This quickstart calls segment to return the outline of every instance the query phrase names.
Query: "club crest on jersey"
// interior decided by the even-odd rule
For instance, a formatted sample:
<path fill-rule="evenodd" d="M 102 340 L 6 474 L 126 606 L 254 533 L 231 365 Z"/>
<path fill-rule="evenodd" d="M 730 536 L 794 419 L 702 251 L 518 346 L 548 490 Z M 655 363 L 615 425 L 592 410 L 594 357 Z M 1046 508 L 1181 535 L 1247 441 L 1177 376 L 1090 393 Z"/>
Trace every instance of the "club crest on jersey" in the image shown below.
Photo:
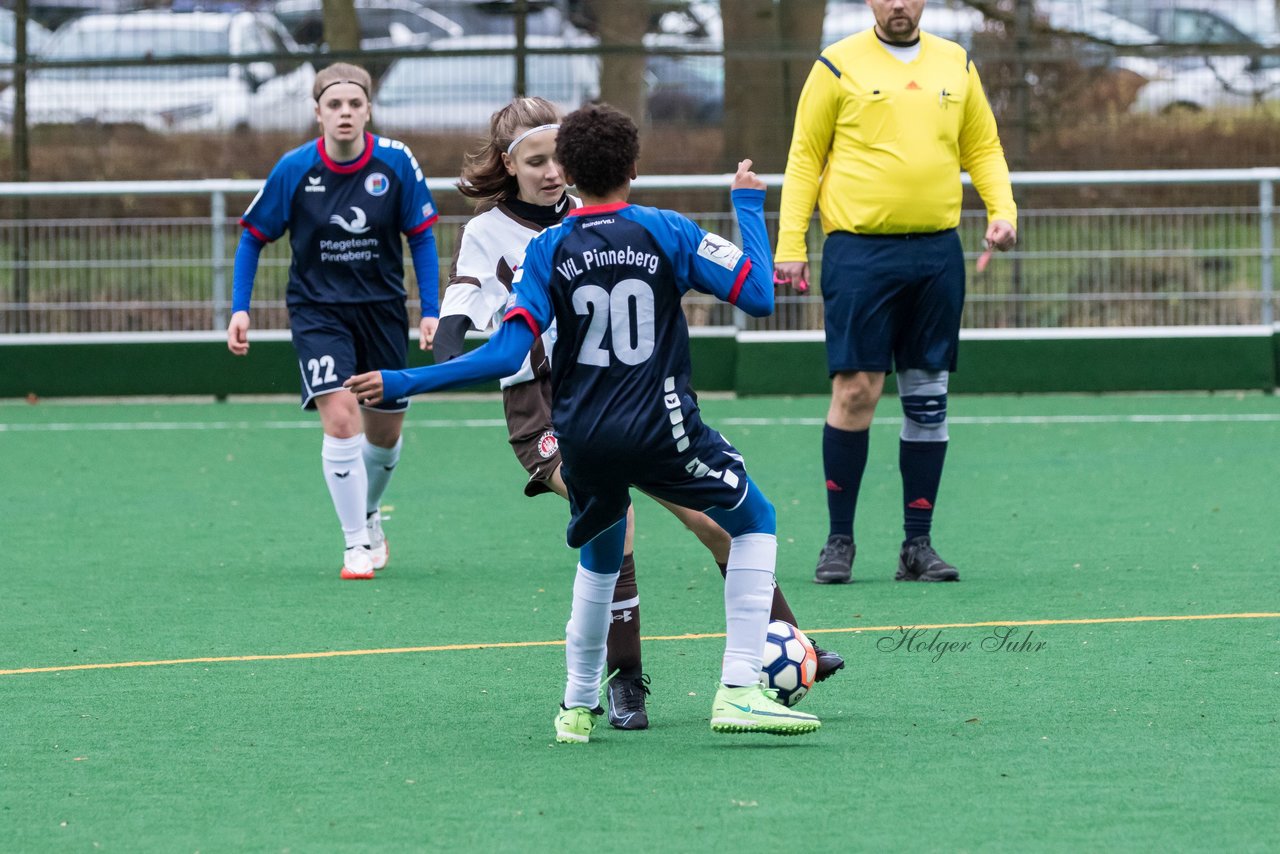
<path fill-rule="evenodd" d="M 550 431 L 545 431 L 539 439 L 537 444 L 538 452 L 543 459 L 547 459 L 555 455 L 558 450 L 558 441 L 554 434 Z"/>
<path fill-rule="evenodd" d="M 364 184 L 365 189 L 371 196 L 378 197 L 386 194 L 391 186 L 388 178 L 385 174 L 378 172 L 374 172 L 366 177 Z"/>
<path fill-rule="evenodd" d="M 307 180 L 308 182 L 304 189 L 307 192 L 326 192 L 326 187 L 322 184 L 323 176 L 318 175 L 316 176 L 308 176 Z"/>
<path fill-rule="evenodd" d="M 713 233 L 706 233 L 697 251 L 697 255 L 732 271 L 736 266 L 743 253 L 738 247 L 731 242 Z"/>
<path fill-rule="evenodd" d="M 359 207 L 352 206 L 350 209 L 354 214 L 350 222 L 346 221 L 341 215 L 335 214 L 330 217 L 330 223 L 340 226 L 344 230 L 352 234 L 362 234 L 367 232 L 371 229 L 367 224 L 367 218 L 365 212 Z"/>

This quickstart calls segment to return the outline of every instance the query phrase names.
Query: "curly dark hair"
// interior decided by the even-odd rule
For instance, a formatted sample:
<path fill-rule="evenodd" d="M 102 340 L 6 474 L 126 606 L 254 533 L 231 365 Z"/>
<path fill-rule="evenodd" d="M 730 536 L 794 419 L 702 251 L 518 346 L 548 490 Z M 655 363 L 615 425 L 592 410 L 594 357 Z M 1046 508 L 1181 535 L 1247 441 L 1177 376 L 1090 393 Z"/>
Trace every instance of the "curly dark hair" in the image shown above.
<path fill-rule="evenodd" d="M 634 167 L 639 155 L 638 128 L 628 115 L 606 104 L 589 104 L 571 113 L 562 120 L 556 144 L 556 156 L 566 174 L 571 177 L 579 191 L 586 195 L 598 197 L 605 196 L 624 186 L 634 173 Z"/>

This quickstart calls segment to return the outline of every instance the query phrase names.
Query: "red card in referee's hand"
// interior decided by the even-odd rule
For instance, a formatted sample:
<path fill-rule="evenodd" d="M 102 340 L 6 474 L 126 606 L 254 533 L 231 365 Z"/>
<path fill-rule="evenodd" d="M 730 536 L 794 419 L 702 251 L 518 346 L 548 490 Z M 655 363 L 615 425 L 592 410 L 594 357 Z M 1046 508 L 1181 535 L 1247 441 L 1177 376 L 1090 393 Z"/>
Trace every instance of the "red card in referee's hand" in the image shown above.
<path fill-rule="evenodd" d="M 984 273 L 992 258 L 993 254 L 993 250 L 988 246 L 976 261 L 976 270 L 979 274 Z"/>

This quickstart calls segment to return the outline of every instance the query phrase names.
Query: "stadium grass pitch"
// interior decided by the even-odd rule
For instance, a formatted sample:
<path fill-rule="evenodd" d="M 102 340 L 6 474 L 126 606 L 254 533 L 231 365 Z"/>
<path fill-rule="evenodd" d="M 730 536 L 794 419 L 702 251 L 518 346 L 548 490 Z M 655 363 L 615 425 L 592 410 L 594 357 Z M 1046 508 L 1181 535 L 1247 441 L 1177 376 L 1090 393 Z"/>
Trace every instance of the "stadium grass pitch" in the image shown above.
<path fill-rule="evenodd" d="M 562 545 L 567 505 L 552 496 L 525 500 L 496 400 L 417 402 L 408 416 L 404 456 L 384 506 L 393 562 L 373 583 L 339 581 L 340 541 L 320 470 L 317 421 L 285 403 L 0 404 L 0 516 L 8 557 L 0 598 L 0 851 L 415 850 L 743 850 L 764 845 L 816 851 L 907 849 L 1263 849 L 1274 843 L 1280 632 L 1275 536 L 1280 400 L 1257 394 L 1085 397 L 957 397 L 951 404 L 953 438 L 935 526 L 935 544 L 963 573 L 960 585 L 893 583 L 900 524 L 895 402 L 883 404 L 859 507 L 854 585 L 814 586 L 812 568 L 827 529 L 819 447 L 824 398 L 708 400 L 704 415 L 745 453 L 749 469 L 779 509 L 779 579 L 810 636 L 847 656 L 849 667 L 813 690 L 800 707 L 822 717 L 822 731 L 803 740 L 713 735 L 707 725 L 723 641 L 722 580 L 706 553 L 656 504 L 637 496 L 637 551 L 652 729 L 632 734 L 600 727 L 587 747 L 554 745 L 551 721 L 563 682 L 563 634 L 575 555 Z"/>

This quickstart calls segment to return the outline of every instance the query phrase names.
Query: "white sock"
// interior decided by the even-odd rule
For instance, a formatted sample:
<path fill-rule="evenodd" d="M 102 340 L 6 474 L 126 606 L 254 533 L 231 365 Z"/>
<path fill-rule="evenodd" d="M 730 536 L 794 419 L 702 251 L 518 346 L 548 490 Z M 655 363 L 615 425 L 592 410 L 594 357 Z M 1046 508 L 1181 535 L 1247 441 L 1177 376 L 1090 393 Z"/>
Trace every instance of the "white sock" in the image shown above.
<path fill-rule="evenodd" d="M 369 546 L 369 536 L 366 528 L 365 503 L 368 488 L 368 480 L 361 452 L 363 433 L 345 440 L 325 434 L 322 447 L 322 463 L 325 479 L 344 534 L 346 547 Z"/>
<path fill-rule="evenodd" d="M 726 639 L 721 679 L 725 685 L 744 686 L 759 682 L 772 598 L 777 545 L 776 536 L 771 534 L 744 534 L 732 539 L 725 582 Z"/>
<path fill-rule="evenodd" d="M 381 499 L 390 481 L 400 457 L 402 439 L 398 439 L 392 448 L 384 448 L 372 444 L 362 436 L 362 453 L 367 475 L 368 482 L 366 508 L 366 516 L 379 510 Z"/>
<path fill-rule="evenodd" d="M 564 698 L 564 707 L 569 708 L 579 707 L 594 708 L 599 704 L 599 692 L 606 661 L 606 644 L 610 623 L 614 587 L 618 577 L 617 573 L 606 574 L 593 572 L 579 564 L 574 584 L 571 616 L 566 626 L 566 659 L 568 678 Z M 762 634 L 761 641 L 762 649 L 764 638 Z"/>

